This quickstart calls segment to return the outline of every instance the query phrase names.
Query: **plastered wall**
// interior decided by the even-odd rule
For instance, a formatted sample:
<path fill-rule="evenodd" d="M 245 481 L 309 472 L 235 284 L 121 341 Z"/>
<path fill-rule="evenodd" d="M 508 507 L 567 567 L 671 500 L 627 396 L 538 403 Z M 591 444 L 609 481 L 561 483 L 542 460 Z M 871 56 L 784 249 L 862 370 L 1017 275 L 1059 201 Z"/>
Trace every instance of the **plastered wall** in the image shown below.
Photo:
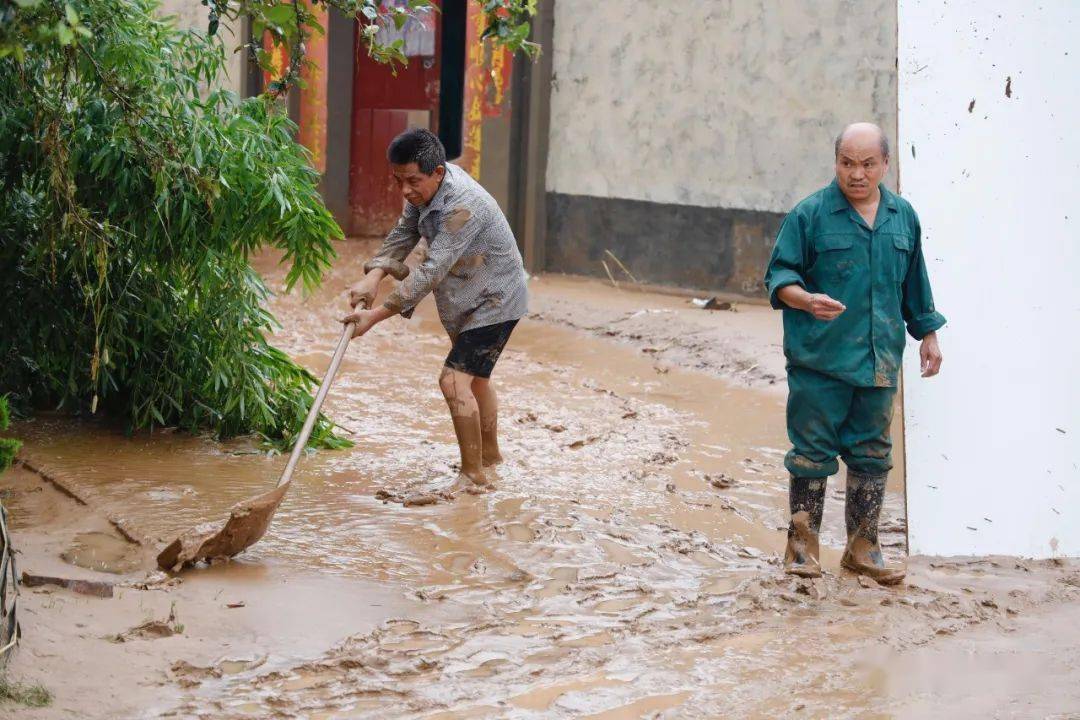
<path fill-rule="evenodd" d="M 555 192 L 724 208 L 784 212 L 831 177 L 832 139 L 843 125 L 856 120 L 876 120 L 892 133 L 895 126 L 895 0 L 717 0 L 690 2 L 686 0 L 575 2 L 556 0 L 548 189 Z"/>

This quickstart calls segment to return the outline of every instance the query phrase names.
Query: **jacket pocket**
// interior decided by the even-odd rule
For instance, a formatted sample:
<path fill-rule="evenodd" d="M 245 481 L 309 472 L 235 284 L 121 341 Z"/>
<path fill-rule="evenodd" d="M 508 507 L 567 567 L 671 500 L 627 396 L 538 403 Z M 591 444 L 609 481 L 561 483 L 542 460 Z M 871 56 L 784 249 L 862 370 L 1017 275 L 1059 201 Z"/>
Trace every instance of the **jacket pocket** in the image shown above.
<path fill-rule="evenodd" d="M 903 234 L 894 234 L 892 237 L 891 259 L 892 267 L 892 277 L 895 282 L 903 282 L 906 277 L 910 263 L 913 250 L 914 242 L 910 236 Z"/>
<path fill-rule="evenodd" d="M 809 274 L 824 281 L 843 281 L 854 275 L 858 267 L 858 255 L 854 246 L 855 238 L 851 233 L 822 234 L 814 238 L 813 243 L 815 258 Z"/>

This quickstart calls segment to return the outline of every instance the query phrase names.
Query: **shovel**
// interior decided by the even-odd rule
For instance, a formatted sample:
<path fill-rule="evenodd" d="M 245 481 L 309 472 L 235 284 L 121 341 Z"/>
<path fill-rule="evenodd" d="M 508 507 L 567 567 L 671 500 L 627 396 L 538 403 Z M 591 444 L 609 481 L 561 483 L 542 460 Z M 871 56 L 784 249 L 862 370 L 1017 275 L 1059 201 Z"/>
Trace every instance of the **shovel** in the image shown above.
<path fill-rule="evenodd" d="M 289 487 L 297 463 L 306 446 L 322 405 L 341 363 L 352 336 L 353 327 L 351 323 L 345 325 L 333 357 L 294 445 L 288 462 L 274 489 L 256 497 L 240 502 L 232 508 L 228 519 L 223 526 L 213 523 L 204 523 L 186 531 L 157 555 L 157 565 L 164 570 L 177 571 L 200 560 L 235 556 L 261 539 Z"/>

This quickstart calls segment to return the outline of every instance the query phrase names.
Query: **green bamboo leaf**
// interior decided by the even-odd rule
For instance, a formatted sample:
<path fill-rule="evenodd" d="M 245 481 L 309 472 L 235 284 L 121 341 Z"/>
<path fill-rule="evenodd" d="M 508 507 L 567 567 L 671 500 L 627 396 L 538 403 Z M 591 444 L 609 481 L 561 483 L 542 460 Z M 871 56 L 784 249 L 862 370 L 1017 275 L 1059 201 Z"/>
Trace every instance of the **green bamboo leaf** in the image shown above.
<path fill-rule="evenodd" d="M 282 4 L 273 6 L 267 9 L 263 15 L 267 23 L 279 26 L 283 26 L 289 24 L 295 24 L 295 11 L 290 3 L 284 3 Z"/>
<path fill-rule="evenodd" d="M 74 39 L 74 33 L 69 26 L 62 23 L 57 23 L 55 31 L 58 41 L 61 46 L 66 46 L 71 44 Z"/>

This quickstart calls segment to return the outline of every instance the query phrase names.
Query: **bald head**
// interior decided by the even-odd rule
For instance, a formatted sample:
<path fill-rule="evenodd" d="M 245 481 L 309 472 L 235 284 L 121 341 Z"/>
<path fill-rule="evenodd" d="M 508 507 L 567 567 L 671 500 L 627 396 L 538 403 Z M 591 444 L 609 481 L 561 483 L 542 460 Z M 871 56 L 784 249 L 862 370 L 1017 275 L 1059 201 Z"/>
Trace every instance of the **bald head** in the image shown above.
<path fill-rule="evenodd" d="M 873 203 L 878 196 L 879 185 L 888 169 L 889 149 L 885 135 L 879 127 L 870 123 L 855 123 L 846 127 L 836 139 L 835 152 L 835 168 L 838 185 L 847 198 L 852 204 Z"/>
<path fill-rule="evenodd" d="M 845 127 L 835 140 L 835 157 L 839 159 L 842 148 L 850 145 L 854 149 L 865 149 L 869 144 L 877 143 L 883 160 L 888 160 L 890 153 L 888 140 L 882 129 L 875 124 L 866 122 L 857 122 Z"/>

